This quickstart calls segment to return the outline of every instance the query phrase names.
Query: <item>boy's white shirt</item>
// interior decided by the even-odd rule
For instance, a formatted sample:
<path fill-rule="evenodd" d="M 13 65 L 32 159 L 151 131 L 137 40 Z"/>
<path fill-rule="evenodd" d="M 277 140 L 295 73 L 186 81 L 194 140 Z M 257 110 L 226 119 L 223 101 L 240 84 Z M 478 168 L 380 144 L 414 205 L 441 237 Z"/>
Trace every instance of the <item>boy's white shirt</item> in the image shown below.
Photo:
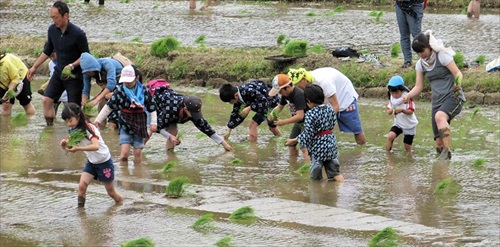
<path fill-rule="evenodd" d="M 415 113 L 408 115 L 404 113 L 400 113 L 395 115 L 394 116 L 394 125 L 395 125 L 403 129 L 411 129 L 417 126 L 418 122 L 418 120 L 415 114 Z M 405 105 L 402 101 L 402 97 L 406 95 L 408 93 L 404 91 L 400 98 L 394 98 L 391 94 L 390 101 L 387 106 L 388 109 L 392 109 L 394 110 L 398 109 L 402 109 L 404 110 L 410 108 L 410 103 L 413 107 L 411 108 L 415 109 L 416 107 L 413 101 L 414 100 L 410 100 Z"/>
<path fill-rule="evenodd" d="M 314 78 L 313 83 L 319 85 L 323 90 L 325 97 L 324 103 L 329 104 L 328 98 L 335 94 L 337 98 L 339 106 L 339 111 L 343 111 L 349 107 L 355 99 L 358 99 L 359 95 L 355 90 L 353 86 L 351 81 L 344 75 L 339 71 L 333 68 L 329 67 L 314 69 L 311 73 Z"/>

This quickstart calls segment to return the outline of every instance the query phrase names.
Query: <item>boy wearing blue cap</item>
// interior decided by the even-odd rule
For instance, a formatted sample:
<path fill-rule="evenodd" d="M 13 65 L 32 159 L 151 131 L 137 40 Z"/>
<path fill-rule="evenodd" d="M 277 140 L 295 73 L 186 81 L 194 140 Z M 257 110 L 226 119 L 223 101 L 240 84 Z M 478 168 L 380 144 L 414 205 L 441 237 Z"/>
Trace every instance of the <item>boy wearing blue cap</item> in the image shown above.
<path fill-rule="evenodd" d="M 398 75 L 391 77 L 387 85 L 389 101 L 387 105 L 387 115 L 394 115 L 394 123 L 390 130 L 389 134 L 387 135 L 386 150 L 391 151 L 394 140 L 402 133 L 404 136 L 404 147 L 407 152 L 411 153 L 413 140 L 416 133 L 416 127 L 418 123 L 417 117 L 414 113 L 415 107 L 414 101 L 410 99 L 405 103 L 403 103 L 403 98 L 410 90 L 404 85 L 404 81 L 402 77 Z"/>

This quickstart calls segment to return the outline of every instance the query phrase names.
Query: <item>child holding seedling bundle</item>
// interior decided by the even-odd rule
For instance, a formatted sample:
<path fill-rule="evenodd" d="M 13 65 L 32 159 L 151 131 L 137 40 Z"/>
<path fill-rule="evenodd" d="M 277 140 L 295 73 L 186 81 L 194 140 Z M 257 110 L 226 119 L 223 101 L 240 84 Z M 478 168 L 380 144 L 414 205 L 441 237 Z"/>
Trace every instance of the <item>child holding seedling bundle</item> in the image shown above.
<path fill-rule="evenodd" d="M 35 114 L 35 110 L 33 104 L 31 103 L 32 95 L 30 84 L 30 82 L 27 77 L 28 69 L 22 60 L 18 57 L 9 53 L 0 54 L 0 103 L 3 109 L 2 115 L 11 115 L 12 107 L 16 98 L 24 109 L 26 114 Z"/>
<path fill-rule="evenodd" d="M 404 79 L 398 75 L 392 77 L 389 81 L 387 86 L 388 90 L 389 103 L 387 105 L 387 114 L 394 115 L 394 124 L 391 128 L 387 137 L 386 150 L 391 151 L 394 140 L 402 133 L 404 136 L 404 147 L 407 152 L 411 153 L 413 140 L 416 133 L 416 127 L 418 123 L 417 117 L 414 113 L 415 107 L 413 100 L 409 99 L 406 103 L 403 103 L 402 98 L 404 96 L 410 91 L 404 84 Z"/>
<path fill-rule="evenodd" d="M 340 172 L 336 137 L 332 131 L 336 122 L 336 115 L 331 105 L 324 103 L 324 94 L 322 88 L 315 84 L 306 84 L 304 93 L 309 109 L 305 116 L 303 132 L 294 139 L 286 139 L 286 145 L 289 146 L 298 143 L 306 147 L 311 158 L 310 177 L 313 180 L 320 180 L 323 178 L 322 173 L 322 168 L 324 166 L 328 180 L 332 180 L 340 182 L 345 181 Z"/>
<path fill-rule="evenodd" d="M 114 177 L 114 167 L 110 152 L 101 136 L 100 132 L 95 126 L 88 122 L 80 106 L 74 103 L 68 103 L 64 108 L 61 115 L 69 128 L 70 136 L 66 139 L 61 140 L 60 144 L 62 148 L 69 152 L 73 152 L 82 151 L 86 154 L 88 159 L 85 166 L 78 185 L 78 207 L 84 207 L 86 198 L 87 187 L 93 179 L 103 182 L 109 196 L 114 199 L 117 203 L 123 201 L 123 197 L 116 191 L 113 183 Z"/>
<path fill-rule="evenodd" d="M 272 80 L 272 88 L 269 93 L 269 96 L 281 95 L 281 99 L 278 105 L 272 110 L 271 114 L 268 114 L 268 120 L 273 121 L 276 126 L 280 126 L 293 123 L 293 127 L 289 136 L 290 139 L 296 138 L 302 131 L 303 127 L 304 116 L 307 109 L 303 90 L 293 84 L 288 75 L 283 74 L 279 74 Z M 288 103 L 292 117 L 285 119 L 278 119 L 277 115 L 278 115 Z M 294 156 L 299 155 L 295 145 L 292 146 L 289 146 L 290 154 Z M 305 147 L 301 147 L 301 150 L 305 159 L 309 160 L 309 156 Z"/>

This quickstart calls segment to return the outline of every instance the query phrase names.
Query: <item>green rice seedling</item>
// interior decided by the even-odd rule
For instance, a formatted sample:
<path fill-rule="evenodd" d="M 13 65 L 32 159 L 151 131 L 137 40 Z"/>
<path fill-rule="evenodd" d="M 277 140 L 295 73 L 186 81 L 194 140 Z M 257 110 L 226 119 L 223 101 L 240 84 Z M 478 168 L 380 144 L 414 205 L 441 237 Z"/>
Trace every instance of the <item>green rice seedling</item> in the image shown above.
<path fill-rule="evenodd" d="M 202 35 L 197 38 L 195 39 L 197 40 L 193 41 L 201 47 L 205 47 L 206 36 L 204 35 Z"/>
<path fill-rule="evenodd" d="M 159 7 L 158 3 L 157 5 L 156 3 L 153 7 L 153 9 L 158 9 Z"/>
<path fill-rule="evenodd" d="M 387 227 L 380 231 L 369 241 L 368 246 L 371 247 L 388 247 L 401 246 L 401 243 L 399 242 L 399 238 L 396 231 L 391 227 Z"/>
<path fill-rule="evenodd" d="M 206 135 L 203 133 L 197 133 L 196 136 L 196 138 L 200 139 L 205 137 Z"/>
<path fill-rule="evenodd" d="M 332 10 L 336 13 L 339 13 L 344 11 L 345 9 L 344 5 L 340 5 L 338 6 L 334 9 Z"/>
<path fill-rule="evenodd" d="M 318 44 L 320 45 L 316 45 L 312 47 L 309 49 L 312 53 L 321 54 L 325 53 L 325 49 L 324 45 Z"/>
<path fill-rule="evenodd" d="M 120 0 L 120 3 L 130 3 L 130 0 Z"/>
<path fill-rule="evenodd" d="M 239 12 L 242 14 L 248 14 L 249 13 L 248 10 L 244 9 Z"/>
<path fill-rule="evenodd" d="M 268 116 L 271 116 L 271 118 L 274 122 L 275 121 L 279 119 L 279 116 L 280 112 L 276 111 L 273 109 L 271 110 L 269 110 Z"/>
<path fill-rule="evenodd" d="M 135 239 L 126 241 L 127 242 L 122 243 L 121 247 L 154 247 L 155 245 L 153 241 L 150 238 L 146 237 L 143 237 Z"/>
<path fill-rule="evenodd" d="M 484 168 L 484 165 L 486 160 L 483 158 L 478 159 L 474 160 L 474 161 L 471 166 L 476 169 L 480 169 Z"/>
<path fill-rule="evenodd" d="M 390 50 L 391 56 L 392 58 L 396 58 L 398 57 L 400 52 L 401 52 L 401 47 L 399 42 L 394 43 L 391 47 L 391 52 Z"/>
<path fill-rule="evenodd" d="M 486 59 L 485 55 L 482 54 L 480 55 L 473 61 L 477 62 L 482 65 L 484 64 Z"/>
<path fill-rule="evenodd" d="M 153 42 L 151 46 L 151 54 L 158 57 L 162 58 L 167 56 L 169 52 L 176 50 L 181 46 L 180 43 L 175 37 L 171 36 L 168 36 Z"/>
<path fill-rule="evenodd" d="M 461 189 L 461 186 L 455 182 L 455 180 L 451 178 L 447 178 L 443 180 L 435 187 L 434 194 L 454 194 L 458 193 Z"/>
<path fill-rule="evenodd" d="M 80 129 L 75 129 L 77 130 L 72 131 L 69 136 L 68 138 L 67 147 L 70 148 L 71 148 L 79 143 L 86 137 L 86 133 Z"/>
<path fill-rule="evenodd" d="M 39 142 L 43 142 L 47 140 L 48 138 L 48 134 L 46 132 L 42 132 L 41 134 L 40 132 L 39 138 Z"/>
<path fill-rule="evenodd" d="M 122 35 L 125 33 L 122 31 L 114 31 L 113 34 L 118 35 Z"/>
<path fill-rule="evenodd" d="M 468 13 L 467 12 L 468 6 L 465 6 L 465 7 L 461 9 L 460 14 L 464 15 Z"/>
<path fill-rule="evenodd" d="M 254 214 L 254 209 L 250 206 L 243 206 L 232 213 L 229 217 L 230 220 L 236 220 L 249 221 L 254 220 L 257 218 Z"/>
<path fill-rule="evenodd" d="M 471 115 L 471 119 L 474 119 L 479 112 L 480 112 L 480 108 L 475 108 L 477 109 L 474 109 L 473 113 Z"/>
<path fill-rule="evenodd" d="M 286 36 L 285 34 L 280 34 L 277 39 L 277 45 L 280 46 L 284 45 L 288 42 L 286 41 L 289 40 Z"/>
<path fill-rule="evenodd" d="M 453 58 L 455 63 L 459 69 L 461 69 L 465 66 L 464 65 L 465 58 L 462 52 L 456 52 L 456 53 Z"/>
<path fill-rule="evenodd" d="M 300 174 L 304 174 L 308 172 L 309 172 L 310 168 L 310 164 L 305 164 L 298 169 L 293 172 Z"/>
<path fill-rule="evenodd" d="M 200 231 L 212 229 L 215 227 L 212 224 L 213 220 L 214 221 L 212 213 L 208 213 L 198 218 L 195 222 L 191 227 L 196 230 L 199 231 Z"/>
<path fill-rule="evenodd" d="M 232 165 L 239 165 L 243 163 L 243 161 L 242 160 L 238 158 L 234 158 L 231 162 Z"/>
<path fill-rule="evenodd" d="M 184 132 L 180 132 L 180 130 L 177 135 L 177 139 L 180 140 L 184 137 Z"/>
<path fill-rule="evenodd" d="M 14 116 L 11 120 L 14 125 L 19 126 L 24 126 L 28 124 L 28 120 L 26 114 L 24 112 L 20 112 L 15 115 Z"/>
<path fill-rule="evenodd" d="M 82 108 L 82 110 L 86 116 L 93 117 L 98 115 L 98 109 L 96 105 L 94 106 L 92 106 L 89 104 L 90 100 L 87 100 L 87 102 Z"/>
<path fill-rule="evenodd" d="M 141 42 L 141 38 L 139 37 L 134 37 L 134 39 L 133 37 L 131 41 L 134 42 Z"/>
<path fill-rule="evenodd" d="M 305 14 L 307 15 L 305 16 L 317 16 L 319 15 L 313 12 L 309 12 Z"/>
<path fill-rule="evenodd" d="M 16 146 L 22 146 L 20 145 L 24 142 L 20 139 L 18 138 L 14 138 L 10 140 L 10 145 L 15 147 Z"/>
<path fill-rule="evenodd" d="M 379 23 L 382 16 L 383 16 L 384 12 L 382 11 L 373 11 L 369 13 L 369 16 L 371 16 L 375 18 L 376 23 Z"/>
<path fill-rule="evenodd" d="M 215 244 L 217 247 L 227 247 L 231 246 L 232 237 L 230 236 L 226 236 L 222 238 L 218 240 Z"/>
<path fill-rule="evenodd" d="M 6 100 L 11 100 L 9 99 L 15 98 L 15 93 L 13 89 L 10 89 L 6 91 L 5 96 Z"/>
<path fill-rule="evenodd" d="M 169 184 L 166 189 L 166 195 L 167 197 L 176 198 L 181 197 L 184 191 L 185 185 L 185 184 L 189 182 L 188 178 L 184 177 L 180 177 L 173 179 Z"/>
<path fill-rule="evenodd" d="M 172 161 L 170 161 L 166 163 L 161 170 L 162 173 L 166 174 L 173 168 L 177 165 L 176 162 Z"/>
<path fill-rule="evenodd" d="M 283 50 L 285 56 L 292 56 L 290 57 L 299 56 L 305 56 L 306 54 L 308 45 L 309 45 L 307 41 L 303 40 L 295 40 L 287 43 L 284 48 L 284 52 Z"/>
<path fill-rule="evenodd" d="M 74 78 L 72 79 L 76 78 L 76 74 L 75 76 L 71 71 L 71 70 L 64 68 L 62 71 L 62 75 L 65 77 Z"/>

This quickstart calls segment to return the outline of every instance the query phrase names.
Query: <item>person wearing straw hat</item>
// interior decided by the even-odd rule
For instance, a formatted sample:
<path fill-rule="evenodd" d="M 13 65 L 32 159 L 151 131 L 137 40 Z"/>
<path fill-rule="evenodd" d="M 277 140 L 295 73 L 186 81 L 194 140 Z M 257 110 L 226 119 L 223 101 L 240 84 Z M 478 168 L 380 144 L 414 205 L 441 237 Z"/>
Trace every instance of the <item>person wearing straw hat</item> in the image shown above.
<path fill-rule="evenodd" d="M 450 123 L 462 110 L 463 104 L 466 100 L 461 85 L 463 76 L 460 70 L 454 61 L 453 57 L 456 53 L 449 47 L 444 47 L 442 41 L 434 37 L 431 30 L 427 31 L 416 36 L 412 43 L 412 48 L 420 58 L 415 65 L 416 75 L 415 85 L 411 91 L 402 98 L 404 103 L 420 94 L 424 88 L 424 76 L 428 79 L 431 89 L 432 121 L 432 127 L 436 144 L 436 149 L 438 153 L 438 159 L 442 160 L 451 159 L 451 128 Z"/>
<path fill-rule="evenodd" d="M 319 68 L 312 71 L 308 71 L 303 68 L 289 70 L 288 75 L 291 79 L 293 84 L 304 90 L 307 84 L 311 83 L 319 85 L 323 90 L 325 97 L 324 102 L 332 105 L 337 117 L 338 124 L 340 132 L 353 133 L 357 144 L 362 145 L 366 143 L 365 136 L 362 127 L 359 115 L 357 100 L 359 96 L 355 90 L 350 79 L 339 71 L 331 67 L 325 67 L 323 68 Z"/>

